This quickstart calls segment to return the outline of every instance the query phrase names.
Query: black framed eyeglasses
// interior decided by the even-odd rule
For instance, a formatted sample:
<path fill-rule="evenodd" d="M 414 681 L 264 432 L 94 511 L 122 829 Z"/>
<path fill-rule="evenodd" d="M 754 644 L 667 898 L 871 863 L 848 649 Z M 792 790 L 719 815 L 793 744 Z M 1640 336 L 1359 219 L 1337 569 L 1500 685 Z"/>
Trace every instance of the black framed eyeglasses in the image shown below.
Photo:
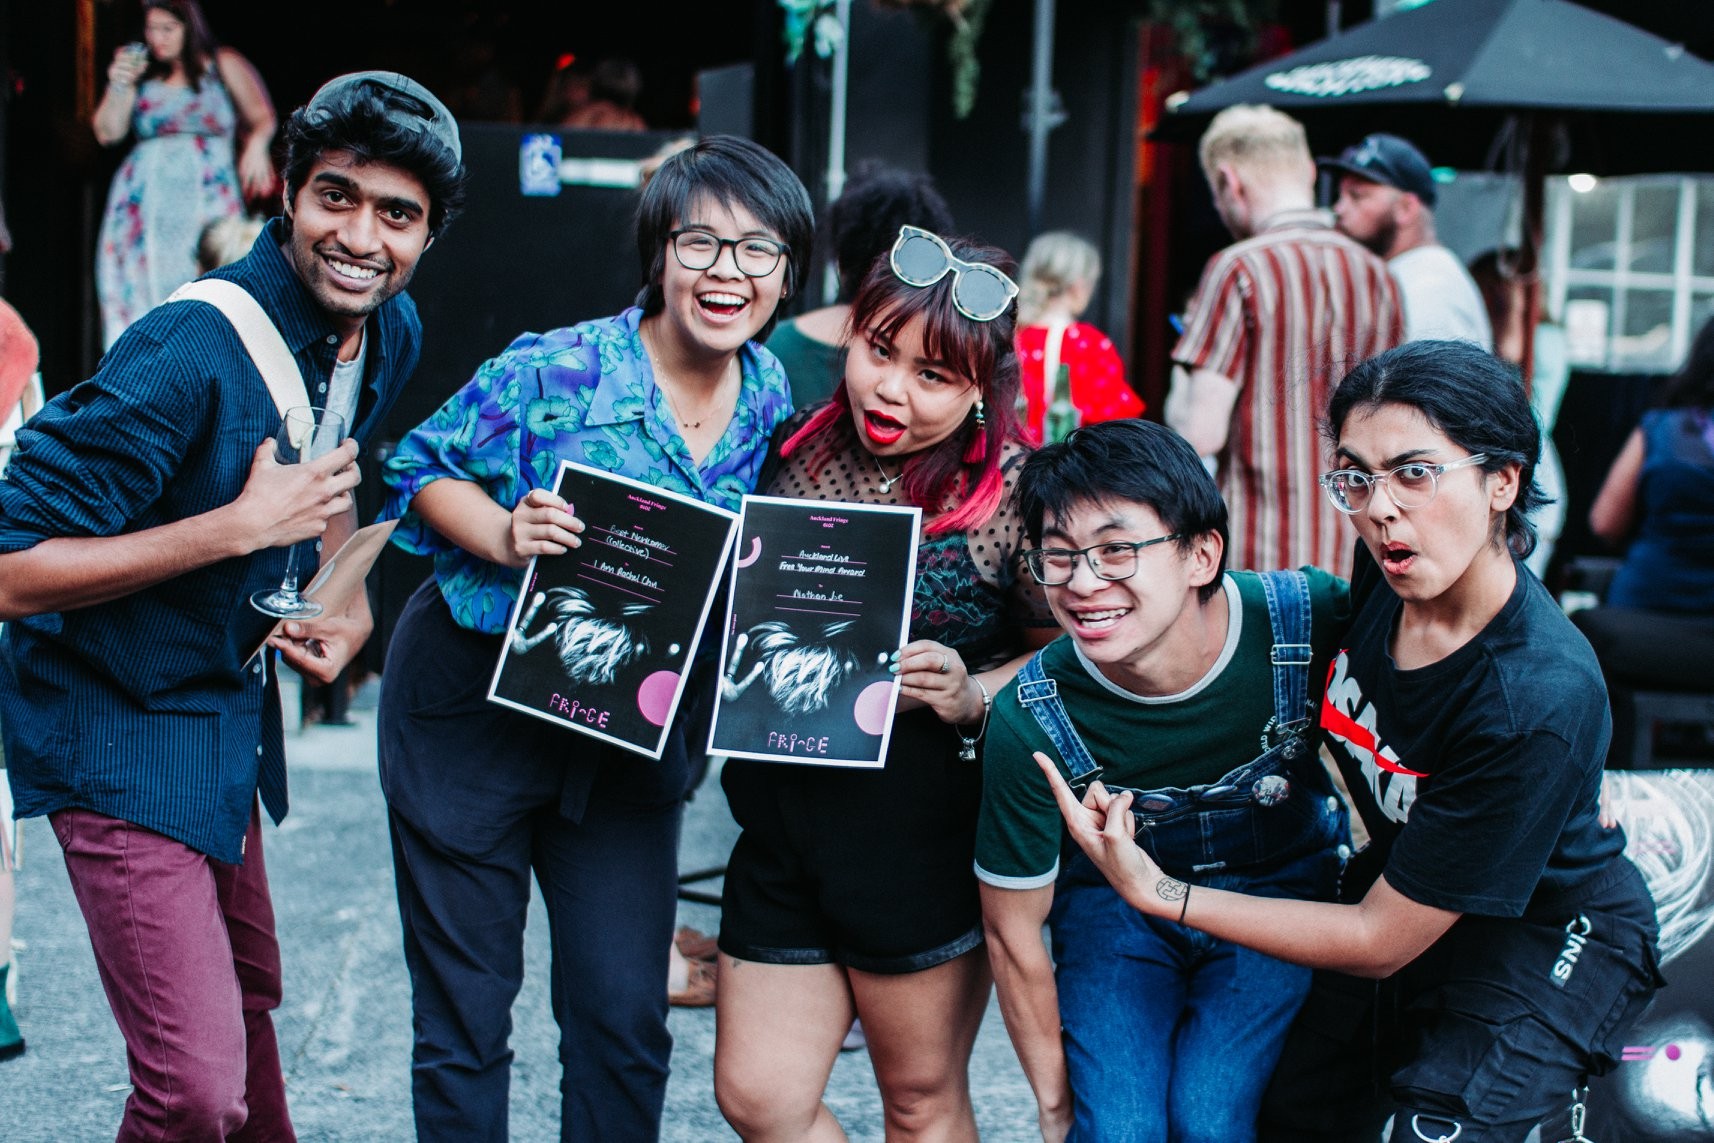
<path fill-rule="evenodd" d="M 1184 534 L 1175 533 L 1142 541 L 1112 541 L 1080 549 L 1039 548 L 1023 551 L 1022 558 L 1032 577 L 1042 586 L 1061 586 L 1071 581 L 1080 559 L 1086 559 L 1093 574 L 1102 580 L 1117 581 L 1128 579 L 1136 573 L 1140 550 L 1159 544 L 1182 540 Z"/>
<path fill-rule="evenodd" d="M 687 270 L 702 271 L 714 266 L 724 248 L 732 247 L 735 265 L 746 277 L 757 278 L 765 277 L 773 272 L 789 248 L 786 244 L 759 237 L 727 239 L 699 229 L 678 229 L 668 234 L 678 263 Z"/>
<path fill-rule="evenodd" d="M 991 265 L 964 261 L 956 257 L 942 238 L 928 230 L 906 225 L 902 227 L 890 253 L 890 264 L 895 275 L 909 285 L 920 288 L 933 285 L 951 271 L 954 275 L 952 301 L 959 312 L 974 321 L 988 322 L 1004 314 L 1019 293 L 1019 287 L 1010 277 Z"/>
<path fill-rule="evenodd" d="M 1484 463 L 1488 458 L 1486 453 L 1477 453 L 1455 461 L 1438 464 L 1414 462 L 1401 465 L 1382 473 L 1370 473 L 1357 469 L 1339 469 L 1324 474 L 1318 479 L 1333 506 L 1342 513 L 1353 515 L 1364 510 L 1372 498 L 1375 486 L 1385 484 L 1392 503 L 1401 509 L 1421 508 L 1432 502 L 1437 493 L 1439 477 L 1448 471 Z"/>

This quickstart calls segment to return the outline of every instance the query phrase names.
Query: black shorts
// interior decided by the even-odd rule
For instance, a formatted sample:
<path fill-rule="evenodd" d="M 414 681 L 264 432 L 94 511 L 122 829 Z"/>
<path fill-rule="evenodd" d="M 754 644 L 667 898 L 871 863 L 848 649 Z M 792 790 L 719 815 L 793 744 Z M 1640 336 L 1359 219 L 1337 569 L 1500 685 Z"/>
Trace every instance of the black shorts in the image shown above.
<path fill-rule="evenodd" d="M 725 877 L 719 947 L 731 957 L 755 962 L 794 965 L 835 963 L 865 972 L 893 974 L 920 971 L 956 958 L 982 943 L 981 911 L 973 868 L 976 817 L 980 801 L 980 762 L 959 761 L 957 733 L 926 710 L 913 710 L 896 718 L 885 767 L 876 771 L 730 759 L 723 768 L 722 782 L 731 812 L 743 831 L 730 858 Z"/>
<path fill-rule="evenodd" d="M 1393 977 L 1378 983 L 1320 971 L 1289 1035 L 1264 1105 L 1258 1138 L 1265 1143 L 1373 1141 L 1388 1113 L 1394 1114 L 1393 1143 L 1456 1137 L 1460 1143 L 1521 1143 L 1538 1121 L 1561 1122 L 1578 1085 L 1612 1067 L 1625 1034 L 1660 984 L 1654 909 L 1641 875 L 1621 858 L 1580 891 L 1589 896 L 1565 910 L 1534 910 L 1529 918 L 1462 917 L 1440 941 Z"/>

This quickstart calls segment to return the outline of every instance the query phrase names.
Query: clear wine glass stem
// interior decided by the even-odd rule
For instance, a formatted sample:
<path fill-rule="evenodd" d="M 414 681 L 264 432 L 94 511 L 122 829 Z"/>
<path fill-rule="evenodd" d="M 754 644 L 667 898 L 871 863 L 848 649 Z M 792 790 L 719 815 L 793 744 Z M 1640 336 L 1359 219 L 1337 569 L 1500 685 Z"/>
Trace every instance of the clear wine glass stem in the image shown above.
<path fill-rule="evenodd" d="M 281 592 L 294 597 L 298 595 L 298 574 L 297 563 L 299 546 L 294 544 L 288 549 L 288 559 L 281 585 Z"/>

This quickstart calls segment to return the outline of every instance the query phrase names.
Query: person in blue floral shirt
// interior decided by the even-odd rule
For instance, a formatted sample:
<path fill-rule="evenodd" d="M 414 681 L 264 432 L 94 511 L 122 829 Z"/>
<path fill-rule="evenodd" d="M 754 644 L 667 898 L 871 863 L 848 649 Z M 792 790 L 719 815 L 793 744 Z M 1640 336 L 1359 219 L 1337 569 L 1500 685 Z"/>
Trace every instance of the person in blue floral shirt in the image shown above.
<path fill-rule="evenodd" d="M 387 465 L 385 517 L 401 518 L 393 542 L 434 559 L 434 573 L 405 607 L 390 644 L 381 700 L 380 776 L 388 807 L 414 1015 L 413 1096 L 419 1140 L 507 1139 L 510 1009 L 522 981 L 524 928 L 532 871 L 541 888 L 552 931 L 553 1004 L 561 1032 L 562 1137 L 652 1140 L 658 1136 L 669 1058 L 667 971 L 674 930 L 680 813 L 705 749 L 713 668 L 694 670 L 658 764 L 485 700 L 527 562 L 578 547 L 583 525 L 551 488 L 562 459 L 595 466 L 734 511 L 757 483 L 771 433 L 791 412 L 789 382 L 775 358 L 761 346 L 783 302 L 803 279 L 812 233 L 810 199 L 791 169 L 755 143 L 714 135 L 669 158 L 646 186 L 637 213 L 637 240 L 645 281 L 636 306 L 614 317 L 518 338 L 401 443 Z"/>

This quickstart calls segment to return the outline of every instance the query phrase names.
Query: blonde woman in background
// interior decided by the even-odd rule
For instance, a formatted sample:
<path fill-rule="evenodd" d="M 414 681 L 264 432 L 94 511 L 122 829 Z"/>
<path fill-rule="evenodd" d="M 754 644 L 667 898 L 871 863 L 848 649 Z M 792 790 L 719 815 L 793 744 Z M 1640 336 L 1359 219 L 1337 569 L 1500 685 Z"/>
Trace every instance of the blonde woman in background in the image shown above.
<path fill-rule="evenodd" d="M 1142 415 L 1144 404 L 1126 380 L 1124 366 L 1110 338 L 1097 328 L 1079 320 L 1091 302 L 1101 269 L 1100 255 L 1090 242 L 1066 230 L 1041 233 L 1030 245 L 1023 261 L 1017 339 L 1027 432 L 1035 443 L 1060 439 L 1078 425 Z M 1060 366 L 1069 368 L 1069 393 L 1058 391 Z M 1069 411 L 1063 404 L 1050 419 L 1048 411 L 1061 398 L 1069 400 Z"/>

